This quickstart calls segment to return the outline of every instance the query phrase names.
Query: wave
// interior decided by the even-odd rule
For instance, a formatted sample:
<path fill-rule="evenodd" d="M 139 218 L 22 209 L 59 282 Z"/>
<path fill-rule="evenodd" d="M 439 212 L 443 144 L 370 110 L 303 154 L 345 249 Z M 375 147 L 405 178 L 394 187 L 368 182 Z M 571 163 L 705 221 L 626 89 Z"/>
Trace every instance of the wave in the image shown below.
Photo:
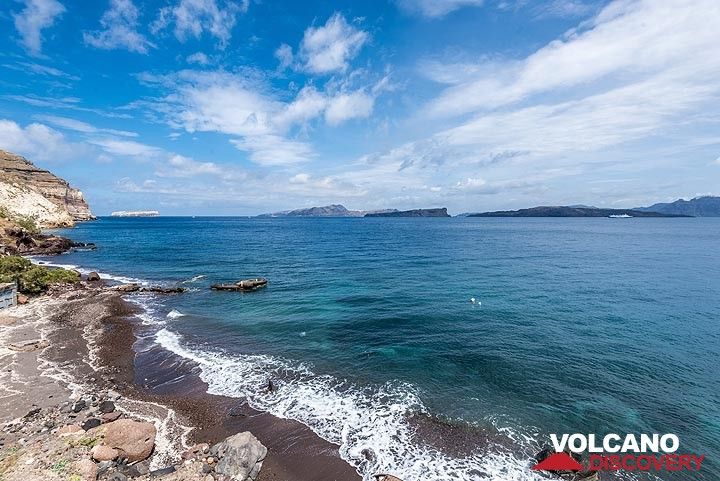
<path fill-rule="evenodd" d="M 156 340 L 160 346 L 199 365 L 201 379 L 208 384 L 208 393 L 246 399 L 253 408 L 303 423 L 324 439 L 338 445 L 341 457 L 355 467 L 365 480 L 372 480 L 374 474 L 383 472 L 394 473 L 407 481 L 471 480 L 526 481 L 543 479 L 530 470 L 528 460 L 520 458 L 501 447 L 492 452 L 476 453 L 462 457 L 453 457 L 417 440 L 414 429 L 407 420 L 410 414 L 426 411 L 414 387 L 405 383 L 390 383 L 374 388 L 363 388 L 327 375 L 315 375 L 307 366 L 292 363 L 276 357 L 263 355 L 229 355 L 225 353 L 201 350 L 185 345 L 178 334 L 164 328 L 156 333 Z M 266 388 L 271 379 L 275 388 L 271 392 Z"/>
<path fill-rule="evenodd" d="M 165 316 L 168 318 L 174 319 L 178 318 L 183 317 L 186 315 L 181 312 L 177 310 L 173 309 Z"/>
<path fill-rule="evenodd" d="M 206 277 L 205 275 L 197 275 L 193 277 L 180 282 L 184 284 L 189 283 L 193 283 L 198 281 Z"/>

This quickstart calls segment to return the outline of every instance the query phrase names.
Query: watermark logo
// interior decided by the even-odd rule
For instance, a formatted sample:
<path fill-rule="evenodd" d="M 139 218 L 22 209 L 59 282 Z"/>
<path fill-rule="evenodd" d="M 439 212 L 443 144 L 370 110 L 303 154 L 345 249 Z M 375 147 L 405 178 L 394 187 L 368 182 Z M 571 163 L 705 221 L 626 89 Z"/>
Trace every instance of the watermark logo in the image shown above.
<path fill-rule="evenodd" d="M 615 434 L 608 434 L 600 439 L 594 434 L 576 434 L 551 434 L 552 449 L 546 449 L 537 456 L 537 464 L 531 469 L 556 473 L 573 472 L 591 473 L 601 471 L 700 471 L 705 455 L 698 454 L 679 453 L 680 445 L 678 436 L 671 434 L 629 434 L 622 436 Z"/>

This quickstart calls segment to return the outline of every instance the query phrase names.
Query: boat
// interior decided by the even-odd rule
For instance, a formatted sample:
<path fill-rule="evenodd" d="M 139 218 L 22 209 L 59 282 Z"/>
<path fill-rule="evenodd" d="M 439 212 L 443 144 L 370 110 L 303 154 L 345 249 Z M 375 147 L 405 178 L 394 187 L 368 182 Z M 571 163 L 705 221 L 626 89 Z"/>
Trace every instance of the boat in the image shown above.
<path fill-rule="evenodd" d="M 264 278 L 256 278 L 252 279 L 247 279 L 239 281 L 233 284 L 215 284 L 211 285 L 211 289 L 215 290 L 232 291 L 252 291 L 263 287 L 267 285 L 268 280 Z"/>
<path fill-rule="evenodd" d="M 633 216 L 626 214 L 612 214 L 607 217 L 611 218 L 632 218 Z"/>

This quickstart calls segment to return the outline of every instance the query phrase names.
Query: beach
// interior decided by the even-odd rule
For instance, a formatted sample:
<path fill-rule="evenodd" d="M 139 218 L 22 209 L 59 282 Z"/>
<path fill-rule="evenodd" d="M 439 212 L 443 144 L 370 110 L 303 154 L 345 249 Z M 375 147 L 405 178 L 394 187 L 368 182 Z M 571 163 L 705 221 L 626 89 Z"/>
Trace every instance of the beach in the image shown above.
<path fill-rule="evenodd" d="M 183 452 L 200 443 L 215 444 L 236 433 L 251 430 L 268 449 L 258 480 L 312 480 L 359 479 L 354 470 L 337 456 L 337 448 L 319 438 L 303 425 L 255 411 L 237 400 L 206 394 L 207 387 L 193 373 L 193 366 L 186 364 L 182 370 L 173 365 L 172 376 L 183 376 L 176 389 L 155 390 L 142 379 L 170 374 L 161 367 L 175 362 L 167 357 L 151 365 L 136 364 L 134 326 L 140 322 L 134 315 L 136 308 L 124 301 L 121 294 L 95 282 L 57 289 L 48 295 L 32 299 L 28 304 L 3 311 L 0 315 L 0 359 L 2 363 L 2 392 L 0 396 L 0 421 L 10 427 L 36 408 L 41 410 L 30 418 L 52 412 L 78 400 L 97 398 L 110 391 L 118 393 L 117 408 L 125 418 L 149 421 L 157 427 L 157 437 L 150 461 L 150 469 L 165 469 L 171 466 L 183 466 Z M 3 434 L 3 449 L 15 451 L 22 460 L 33 460 L 30 464 L 20 464 L 20 472 L 3 465 L 3 479 L 13 479 L 31 467 L 40 476 L 51 476 L 51 468 L 58 460 L 38 460 L 29 441 L 6 430 Z M 52 426 L 35 436 L 53 438 L 60 426 Z"/>

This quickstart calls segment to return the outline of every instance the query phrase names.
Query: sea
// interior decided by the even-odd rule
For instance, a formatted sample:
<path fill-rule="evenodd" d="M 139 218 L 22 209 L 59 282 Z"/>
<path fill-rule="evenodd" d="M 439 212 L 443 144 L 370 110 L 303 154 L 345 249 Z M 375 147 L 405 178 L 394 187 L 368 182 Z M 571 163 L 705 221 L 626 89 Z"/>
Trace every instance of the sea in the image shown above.
<path fill-rule="evenodd" d="M 680 439 L 679 453 L 705 454 L 702 470 L 694 474 L 658 472 L 656 478 L 635 473 L 608 473 L 602 479 L 720 480 L 720 218 L 275 218 L 193 217 L 103 218 L 58 232 L 80 242 L 96 242 L 97 250 L 81 250 L 38 261 L 98 272 L 109 281 L 188 287 L 184 295 L 130 295 L 143 309 L 141 317 L 152 333 L 151 343 L 196 363 L 210 393 L 245 398 L 253 408 L 301 422 L 323 438 L 338 445 L 339 454 L 368 481 L 377 472 L 392 472 L 406 481 L 461 480 L 512 481 L 546 479 L 531 469 L 535 453 L 550 443 L 549 433 L 580 433 L 674 433 Z M 246 293 L 212 291 L 211 284 L 261 276 L 270 280 L 266 288 Z M 271 379 L 275 390 L 265 389 Z"/>

